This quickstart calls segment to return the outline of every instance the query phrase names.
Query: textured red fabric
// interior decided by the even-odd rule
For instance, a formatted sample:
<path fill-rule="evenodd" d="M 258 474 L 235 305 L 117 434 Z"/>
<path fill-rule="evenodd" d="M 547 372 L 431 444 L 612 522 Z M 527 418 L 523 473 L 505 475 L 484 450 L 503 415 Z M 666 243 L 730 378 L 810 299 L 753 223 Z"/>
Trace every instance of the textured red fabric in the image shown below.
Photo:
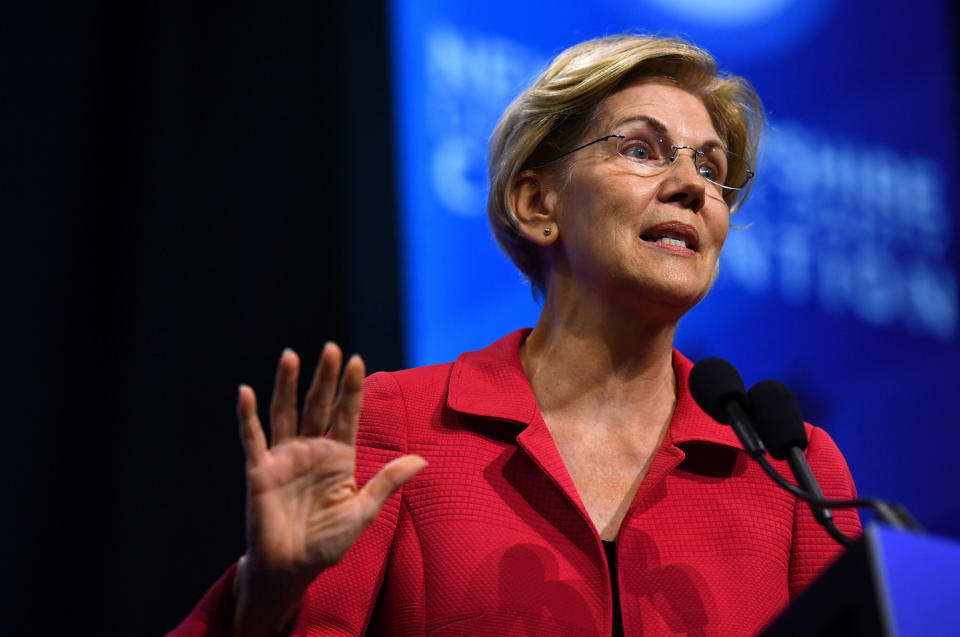
<path fill-rule="evenodd" d="M 431 464 L 389 501 L 381 515 L 338 565 L 322 574 L 308 590 L 293 631 L 295 635 L 372 635 L 609 636 L 611 628 L 612 599 L 604 550 L 539 411 L 519 360 L 518 349 L 527 331 L 517 331 L 481 351 L 462 354 L 455 363 L 374 375 L 367 380 L 358 444 L 357 482 L 364 483 L 387 461 L 403 453 L 421 453 Z M 678 379 L 678 404 L 667 435 L 624 520 L 617 541 L 618 576 L 625 635 L 742 635 L 754 634 L 841 553 L 841 549 L 814 520 L 808 508 L 774 485 L 742 449 L 731 430 L 708 418 L 693 401 L 686 382 L 692 363 L 675 351 L 674 366 Z M 847 465 L 827 433 L 808 425 L 808 459 L 827 497 L 853 497 L 856 493 Z M 174 634 L 189 625 L 204 625 L 193 616 L 212 617 L 224 612 L 224 597 L 210 594 Z M 836 511 L 837 525 L 849 535 L 861 534 L 856 512 Z M 781 474 L 791 474 L 785 463 L 774 462 Z M 217 587 L 230 586 L 228 576 Z"/>

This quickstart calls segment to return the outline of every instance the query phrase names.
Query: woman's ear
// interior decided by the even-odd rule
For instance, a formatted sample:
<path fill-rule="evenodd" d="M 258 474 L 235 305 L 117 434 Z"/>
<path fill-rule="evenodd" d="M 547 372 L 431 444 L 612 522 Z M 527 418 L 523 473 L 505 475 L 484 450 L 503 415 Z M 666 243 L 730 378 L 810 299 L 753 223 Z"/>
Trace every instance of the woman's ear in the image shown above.
<path fill-rule="evenodd" d="M 516 213 L 521 232 L 533 243 L 543 246 L 549 246 L 557 239 L 559 228 L 556 222 L 556 210 L 557 192 L 547 186 L 543 176 L 532 170 L 524 170 L 511 185 L 510 194 L 511 202 Z"/>

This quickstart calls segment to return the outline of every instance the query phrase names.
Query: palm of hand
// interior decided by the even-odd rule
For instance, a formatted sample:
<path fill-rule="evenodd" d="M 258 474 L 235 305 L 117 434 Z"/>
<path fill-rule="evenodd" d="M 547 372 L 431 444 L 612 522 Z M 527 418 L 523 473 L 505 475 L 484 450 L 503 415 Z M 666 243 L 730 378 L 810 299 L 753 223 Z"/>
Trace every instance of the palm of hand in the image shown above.
<path fill-rule="evenodd" d="M 340 350 L 330 342 L 324 348 L 300 416 L 297 412 L 296 395 L 299 361 L 293 351 L 285 351 L 279 362 L 270 415 L 273 446 L 269 448 L 257 414 L 256 398 L 251 388 L 241 385 L 238 397 L 238 417 L 247 460 L 248 495 L 247 512 L 247 569 L 274 579 L 287 575 L 308 583 L 320 572 L 340 561 L 365 528 L 373 521 L 388 498 L 427 463 L 417 456 L 403 456 L 389 463 L 359 491 L 354 478 L 356 433 L 362 401 L 364 364 L 356 355 L 346 363 L 339 395 L 336 388 L 341 364 Z"/>
<path fill-rule="evenodd" d="M 307 587 L 321 571 L 339 562 L 367 526 L 373 521 L 389 497 L 427 464 L 419 456 L 402 456 L 388 463 L 359 490 L 354 479 L 356 434 L 362 400 L 364 364 L 356 355 L 346 363 L 339 395 L 336 388 L 342 360 L 340 349 L 330 342 L 324 348 L 300 415 L 297 411 L 297 383 L 300 359 L 291 351 L 285 351 L 279 362 L 270 413 L 272 445 L 268 448 L 266 436 L 257 414 L 256 396 L 251 388 L 242 384 L 238 393 L 237 412 L 247 464 L 247 552 L 240 562 L 234 582 L 234 612 L 232 633 L 238 637 L 278 634 L 291 620 Z"/>
<path fill-rule="evenodd" d="M 358 492 L 354 478 L 354 448 L 336 441 L 319 438 L 286 441 L 272 449 L 260 464 L 250 469 L 248 475 L 249 502 L 248 527 L 250 550 L 267 562 L 264 567 L 280 570 L 296 570 L 313 566 L 321 570 L 340 561 L 365 527 L 362 506 L 356 497 Z"/>

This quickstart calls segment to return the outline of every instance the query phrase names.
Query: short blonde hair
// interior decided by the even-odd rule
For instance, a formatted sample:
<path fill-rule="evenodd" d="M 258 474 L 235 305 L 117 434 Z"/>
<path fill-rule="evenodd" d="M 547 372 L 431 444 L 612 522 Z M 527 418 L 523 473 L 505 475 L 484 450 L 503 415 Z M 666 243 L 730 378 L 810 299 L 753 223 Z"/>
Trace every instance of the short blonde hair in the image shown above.
<path fill-rule="evenodd" d="M 634 35 L 620 35 L 588 40 L 559 53 L 534 83 L 516 98 L 502 115 L 490 138 L 488 166 L 490 181 L 488 216 L 496 242 L 531 282 L 535 295 L 545 293 L 547 275 L 541 262 L 539 249 L 521 233 L 517 216 L 510 199 L 510 191 L 522 170 L 539 167 L 555 176 L 569 169 L 570 161 L 560 161 L 541 166 L 581 141 L 603 101 L 626 82 L 644 78 L 660 78 L 701 97 L 714 126 L 728 150 L 745 158 L 751 166 L 755 166 L 759 139 L 765 118 L 760 99 L 748 80 L 719 71 L 715 60 L 708 52 L 681 39 Z M 726 192 L 725 199 L 733 213 L 743 201 L 750 187 L 749 182 L 744 190 Z"/>

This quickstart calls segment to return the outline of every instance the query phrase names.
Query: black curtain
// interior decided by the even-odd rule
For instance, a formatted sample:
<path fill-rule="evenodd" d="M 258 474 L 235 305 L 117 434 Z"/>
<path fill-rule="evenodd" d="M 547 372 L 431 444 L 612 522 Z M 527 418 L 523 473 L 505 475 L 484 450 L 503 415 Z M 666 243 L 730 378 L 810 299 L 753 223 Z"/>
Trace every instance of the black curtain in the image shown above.
<path fill-rule="evenodd" d="M 211 583 L 243 552 L 243 461 L 232 410 L 238 382 L 250 383 L 267 404 L 276 360 L 284 346 L 294 347 L 311 368 L 325 339 L 365 355 L 369 371 L 398 368 L 402 360 L 386 7 L 381 2 L 327 5 L 315 2 L 104 2 L 6 5 L 0 12 L 0 208 L 3 214 L 2 411 L 3 563 L 9 567 L 4 634 L 162 634 L 185 616 Z"/>

